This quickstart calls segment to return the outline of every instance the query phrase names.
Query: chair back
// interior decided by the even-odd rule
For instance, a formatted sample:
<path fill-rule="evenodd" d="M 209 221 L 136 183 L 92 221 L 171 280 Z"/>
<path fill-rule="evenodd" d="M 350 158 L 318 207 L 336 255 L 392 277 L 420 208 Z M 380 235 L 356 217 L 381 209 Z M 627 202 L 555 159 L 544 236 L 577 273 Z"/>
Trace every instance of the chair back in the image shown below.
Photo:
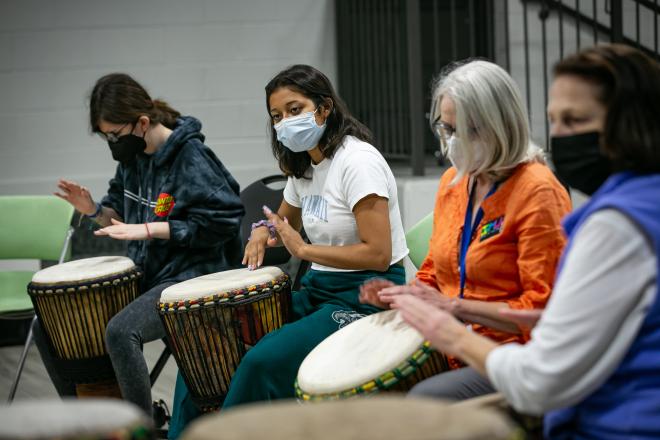
<path fill-rule="evenodd" d="M 262 208 L 265 204 L 275 212 L 277 211 L 283 199 L 283 191 L 287 178 L 285 175 L 272 175 L 260 179 L 249 185 L 241 191 L 240 196 L 246 212 L 241 224 L 241 233 L 244 247 L 250 235 L 252 223 L 265 219 Z M 289 252 L 283 247 L 267 248 L 264 258 L 263 265 L 268 266 L 281 265 L 287 263 L 290 258 Z"/>
<path fill-rule="evenodd" d="M 406 240 L 409 251 L 409 257 L 415 267 L 419 268 L 428 253 L 430 239 L 432 234 L 433 222 L 433 212 L 431 212 L 406 232 Z"/>
<path fill-rule="evenodd" d="M 63 248 L 74 211 L 73 207 L 65 201 L 54 196 L 0 196 L 0 251 L 0 259 L 22 259 L 59 260 Z"/>

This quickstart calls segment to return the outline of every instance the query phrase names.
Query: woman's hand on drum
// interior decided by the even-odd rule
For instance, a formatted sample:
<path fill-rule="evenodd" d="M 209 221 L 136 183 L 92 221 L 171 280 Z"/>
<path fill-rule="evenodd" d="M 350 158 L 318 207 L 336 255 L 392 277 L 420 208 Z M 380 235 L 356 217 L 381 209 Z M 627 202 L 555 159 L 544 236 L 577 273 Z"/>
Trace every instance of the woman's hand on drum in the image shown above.
<path fill-rule="evenodd" d="M 278 214 L 273 212 L 265 205 L 263 209 L 264 214 L 268 220 L 274 227 L 283 245 L 284 245 L 291 255 L 304 260 L 303 250 L 307 244 L 303 239 L 299 232 L 289 225 L 287 218 L 282 219 Z"/>
<path fill-rule="evenodd" d="M 360 303 L 369 304 L 384 309 L 389 309 L 389 303 L 382 302 L 378 294 L 381 290 L 386 288 L 395 286 L 395 284 L 388 280 L 380 278 L 374 278 L 367 281 L 360 286 L 360 290 L 359 299 Z"/>
<path fill-rule="evenodd" d="M 251 232 L 250 238 L 246 246 L 242 262 L 243 266 L 247 264 L 249 270 L 253 270 L 256 269 L 262 265 L 266 248 L 274 246 L 277 244 L 277 238 L 271 238 L 269 230 L 266 226 L 254 228 Z"/>
<path fill-rule="evenodd" d="M 127 224 L 115 219 L 111 219 L 111 225 L 100 229 L 94 232 L 95 235 L 100 236 L 108 236 L 115 239 L 122 240 L 146 240 L 151 238 L 148 230 L 146 224 Z"/>
<path fill-rule="evenodd" d="M 450 313 L 435 307 L 428 307 L 428 302 L 412 295 L 397 295 L 392 297 L 391 307 L 400 311 L 402 319 L 421 333 L 424 338 L 429 341 L 434 348 L 446 354 L 455 356 L 461 355 L 460 348 L 462 337 L 470 331 Z"/>
<path fill-rule="evenodd" d="M 82 186 L 75 182 L 63 179 L 60 179 L 57 184 L 59 191 L 53 193 L 54 195 L 68 202 L 79 212 L 86 215 L 91 215 L 95 213 L 96 209 L 96 205 L 91 196 L 90 192 L 86 187 Z"/>
<path fill-rule="evenodd" d="M 458 299 L 448 297 L 436 289 L 416 279 L 414 284 L 388 287 L 381 290 L 378 294 L 380 301 L 386 304 L 392 304 L 396 297 L 403 295 L 410 295 L 420 299 L 429 305 L 452 314 L 456 314 L 459 303 Z"/>

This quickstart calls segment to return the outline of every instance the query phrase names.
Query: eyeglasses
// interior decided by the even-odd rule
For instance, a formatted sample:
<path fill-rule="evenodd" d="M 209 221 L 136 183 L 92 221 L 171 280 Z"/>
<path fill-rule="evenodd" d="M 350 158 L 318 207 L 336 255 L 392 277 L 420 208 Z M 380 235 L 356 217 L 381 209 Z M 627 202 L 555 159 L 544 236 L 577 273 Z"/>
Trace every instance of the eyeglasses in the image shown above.
<path fill-rule="evenodd" d="M 442 140 L 447 140 L 452 136 L 456 134 L 456 127 L 442 121 L 441 121 L 439 117 L 431 123 L 431 128 L 433 132 L 437 139 Z M 468 132 L 469 137 L 472 138 L 477 136 L 477 127 L 469 127 Z"/>
<path fill-rule="evenodd" d="M 431 123 L 431 128 L 435 136 L 439 139 L 445 139 L 445 140 L 449 138 L 456 133 L 456 128 L 442 121 L 439 118 Z"/>
<path fill-rule="evenodd" d="M 98 134 L 101 138 L 108 142 L 112 142 L 113 143 L 118 141 L 119 137 L 123 136 L 122 135 L 121 132 L 127 125 L 132 124 L 128 122 L 118 129 L 117 130 L 106 133 L 99 131 Z"/>

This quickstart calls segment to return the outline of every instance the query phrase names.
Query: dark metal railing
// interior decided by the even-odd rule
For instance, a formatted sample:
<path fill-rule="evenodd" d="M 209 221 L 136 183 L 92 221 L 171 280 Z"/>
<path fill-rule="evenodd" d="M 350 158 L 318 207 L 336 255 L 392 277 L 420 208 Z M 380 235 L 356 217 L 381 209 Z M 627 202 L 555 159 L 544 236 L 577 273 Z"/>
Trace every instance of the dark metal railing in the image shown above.
<path fill-rule="evenodd" d="M 594 0 L 590 1 L 572 0 L 520 0 L 522 7 L 523 44 L 525 53 L 524 60 L 524 78 L 520 78 L 515 72 L 511 72 L 514 77 L 524 81 L 526 99 L 533 131 L 537 140 L 543 140 L 547 148 L 549 136 L 549 126 L 545 113 L 547 105 L 547 92 L 549 84 L 549 75 L 552 65 L 563 57 L 584 47 L 604 42 L 616 42 L 638 47 L 650 55 L 658 58 L 658 17 L 660 10 L 657 0 Z M 529 54 L 530 46 L 540 42 L 541 50 L 541 66 L 531 64 Z M 542 89 L 535 95 L 530 87 L 534 75 L 542 76 Z M 642 13 L 653 18 L 652 30 L 643 26 L 639 18 Z M 551 47 L 547 37 L 554 32 L 558 35 L 557 48 Z M 541 28 L 541 36 L 529 36 L 529 28 Z M 505 26 L 510 27 L 516 25 L 509 16 Z M 647 41 L 652 34 L 652 44 L 646 44 L 642 37 L 646 36 Z M 558 54 L 553 52 L 558 48 Z M 574 35 L 572 39 L 568 34 Z"/>
<path fill-rule="evenodd" d="M 660 12 L 659 0 L 335 0 L 336 10 L 338 61 L 338 89 L 357 117 L 373 130 L 378 146 L 389 161 L 410 164 L 414 175 L 421 175 L 437 149 L 437 142 L 428 129 L 428 112 L 432 79 L 450 62 L 471 57 L 483 57 L 497 62 L 509 71 L 523 90 L 535 139 L 547 145 L 548 125 L 546 116 L 547 94 L 551 69 L 555 62 L 583 47 L 607 41 L 618 42 L 636 46 L 658 58 L 658 16 Z"/>
<path fill-rule="evenodd" d="M 410 156 L 403 146 L 410 137 L 410 124 L 403 121 L 409 113 L 409 85 L 405 68 L 408 64 L 407 29 L 404 4 L 401 0 L 369 0 L 349 1 L 336 0 L 338 63 L 338 87 L 341 94 L 357 117 L 371 128 L 392 158 L 396 159 Z"/>
<path fill-rule="evenodd" d="M 492 2 L 479 0 L 336 0 L 338 75 L 338 90 L 355 115 L 374 132 L 377 145 L 390 162 L 410 163 L 414 174 L 421 175 L 428 160 L 437 148 L 437 142 L 430 133 L 426 116 L 429 106 L 430 83 L 433 77 L 449 62 L 471 56 L 491 57 L 494 44 L 489 34 L 492 28 Z"/>

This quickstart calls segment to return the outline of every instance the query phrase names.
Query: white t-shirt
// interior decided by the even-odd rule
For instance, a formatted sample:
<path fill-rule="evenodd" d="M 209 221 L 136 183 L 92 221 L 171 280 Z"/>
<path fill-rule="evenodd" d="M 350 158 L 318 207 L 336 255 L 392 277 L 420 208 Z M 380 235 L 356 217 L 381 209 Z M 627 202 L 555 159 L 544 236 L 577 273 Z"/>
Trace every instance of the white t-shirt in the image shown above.
<path fill-rule="evenodd" d="M 352 210 L 359 201 L 369 195 L 373 194 L 388 199 L 392 246 L 392 257 L 391 264 L 396 263 L 408 254 L 398 203 L 396 182 L 388 164 L 380 153 L 371 145 L 352 136 L 346 136 L 342 144 L 338 146 L 333 157 L 311 166 L 311 179 L 289 177 L 284 192 L 284 199 L 288 204 L 302 209 L 302 222 L 311 243 L 315 245 L 342 246 L 360 243 L 356 220 Z M 312 262 L 312 269 L 327 271 L 353 271 L 325 266 Z"/>

